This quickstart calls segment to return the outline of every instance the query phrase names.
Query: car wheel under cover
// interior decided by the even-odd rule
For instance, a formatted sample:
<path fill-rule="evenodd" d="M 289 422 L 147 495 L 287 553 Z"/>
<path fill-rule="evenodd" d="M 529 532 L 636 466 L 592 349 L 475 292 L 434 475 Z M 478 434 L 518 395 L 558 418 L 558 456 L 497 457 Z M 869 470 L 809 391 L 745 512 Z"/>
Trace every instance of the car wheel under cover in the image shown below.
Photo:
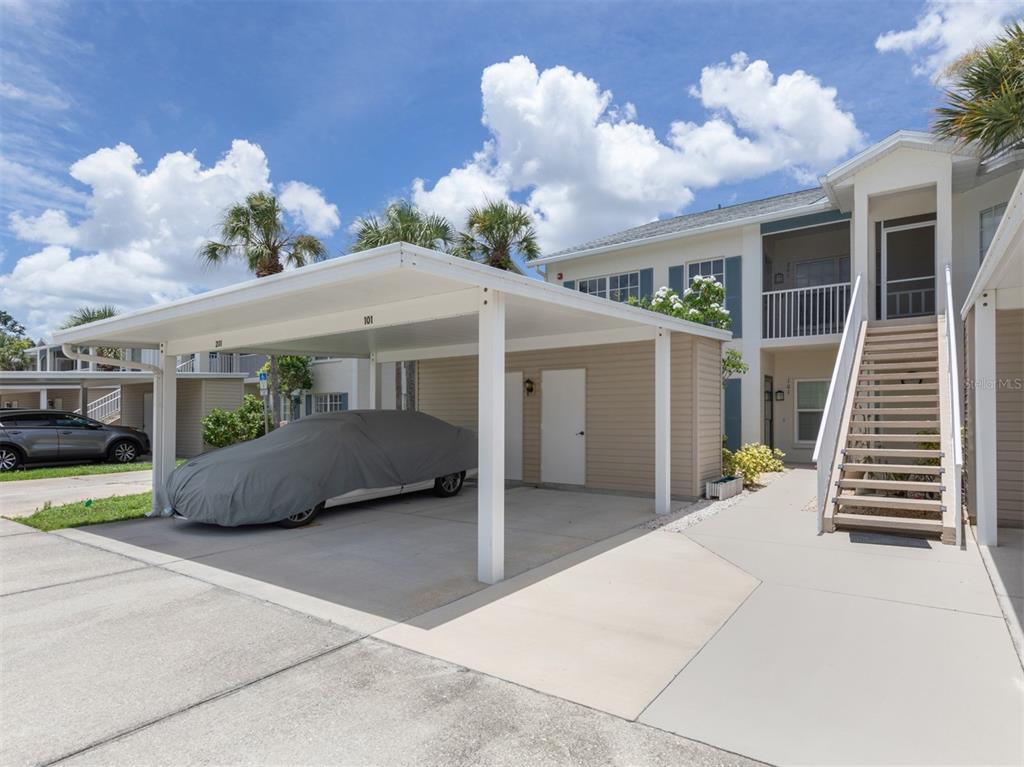
<path fill-rule="evenodd" d="M 464 482 L 465 472 L 456 472 L 458 473 L 449 474 L 435 479 L 434 493 L 440 497 L 450 497 L 459 493 L 462 488 Z"/>
<path fill-rule="evenodd" d="M 287 528 L 296 528 L 310 524 L 319 514 L 325 508 L 325 502 L 321 502 L 311 508 L 290 516 L 278 522 L 279 526 Z"/>

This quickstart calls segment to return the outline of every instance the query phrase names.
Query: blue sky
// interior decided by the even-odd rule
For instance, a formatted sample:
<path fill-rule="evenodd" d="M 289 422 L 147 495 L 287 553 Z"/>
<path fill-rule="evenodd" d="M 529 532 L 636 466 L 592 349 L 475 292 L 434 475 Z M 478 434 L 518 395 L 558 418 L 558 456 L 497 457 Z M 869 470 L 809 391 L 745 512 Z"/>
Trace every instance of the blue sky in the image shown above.
<path fill-rule="evenodd" d="M 527 64 L 495 71 L 489 126 L 482 124 L 481 77 L 486 68 L 524 56 L 539 74 L 559 65 L 597 89 L 613 93 L 598 121 L 644 126 L 664 148 L 675 123 L 702 125 L 724 112 L 734 145 L 758 130 L 725 107 L 708 108 L 710 85 L 697 97 L 703 68 L 720 65 L 722 77 L 746 73 L 750 62 L 765 61 L 773 79 L 802 70 L 813 93 L 836 120 L 836 158 L 827 147 L 777 149 L 780 140 L 800 143 L 807 135 L 775 127 L 769 157 L 711 176 L 689 164 L 623 203 L 613 188 L 599 199 L 573 197 L 600 185 L 615 185 L 615 174 L 565 183 L 568 166 L 554 179 L 534 166 L 552 167 L 575 143 L 569 132 L 552 145 L 528 136 L 524 141 L 540 158 L 509 157 L 507 145 L 477 165 L 507 195 L 552 217 L 542 233 L 553 247 L 662 215 L 751 199 L 801 188 L 828 164 L 900 128 L 926 129 L 940 93 L 929 76 L 937 62 L 968 43 L 957 9 L 944 2 L 756 3 L 194 3 L 130 2 L 42 4 L 3 0 L 3 65 L 0 213 L 0 299 L 38 333 L 50 328 L 61 313 L 114 292 L 109 284 L 84 286 L 90 275 L 141 280 L 135 298 L 109 297 L 125 309 L 203 289 L 240 276 L 238 272 L 185 274 L 187 260 L 160 250 L 191 245 L 130 228 L 131 216 L 148 215 L 165 200 L 153 189 L 128 211 L 96 197 L 125 194 L 112 177 L 125 171 L 94 162 L 85 184 L 68 176 L 69 166 L 101 149 L 129 145 L 140 160 L 133 169 L 143 177 L 169 152 L 192 153 L 204 172 L 241 140 L 261 148 L 270 176 L 237 182 L 279 186 L 294 180 L 315 189 L 295 213 L 298 224 L 314 220 L 333 254 L 346 250 L 352 218 L 379 210 L 390 198 L 411 196 L 414 179 L 424 179 L 420 201 L 445 212 L 477 193 L 460 186 L 453 199 L 442 200 L 433 184 L 468 162 L 500 131 L 504 142 L 517 141 L 517 116 L 497 112 L 533 92 Z M 1021 3 L 1008 0 L 971 11 L 990 25 L 1020 13 Z M 33 219 L 48 210 L 63 211 L 69 234 L 47 232 L 52 219 Z M 893 29 L 911 35 L 880 51 L 875 41 Z M 559 82 L 551 91 L 543 115 L 558 114 Z M 215 194 L 207 211 L 189 209 L 188 216 L 216 218 Z M 923 25 L 935 13 L 946 28 L 934 34 Z M 165 228 L 176 229 L 173 205 L 163 215 Z M 730 57 L 742 51 L 749 57 L 728 71 Z M 636 170 L 623 166 L 633 175 L 659 172 L 648 165 Z M 47 248 L 48 257 L 16 267 Z M 506 95 L 513 79 L 525 89 Z M 616 151 L 635 152 L 626 139 Z M 573 199 L 550 203 L 560 191 Z"/>

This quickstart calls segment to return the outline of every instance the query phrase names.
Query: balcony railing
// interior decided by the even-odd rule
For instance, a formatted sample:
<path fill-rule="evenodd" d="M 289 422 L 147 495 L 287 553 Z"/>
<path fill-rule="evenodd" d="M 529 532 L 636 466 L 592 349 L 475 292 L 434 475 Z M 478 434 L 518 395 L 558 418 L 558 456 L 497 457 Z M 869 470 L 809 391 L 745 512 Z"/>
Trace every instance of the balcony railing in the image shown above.
<path fill-rule="evenodd" d="M 762 335 L 764 339 L 774 339 L 808 337 L 838 334 L 842 333 L 851 298 L 851 282 L 832 284 L 768 292 L 763 293 L 762 324 Z"/>

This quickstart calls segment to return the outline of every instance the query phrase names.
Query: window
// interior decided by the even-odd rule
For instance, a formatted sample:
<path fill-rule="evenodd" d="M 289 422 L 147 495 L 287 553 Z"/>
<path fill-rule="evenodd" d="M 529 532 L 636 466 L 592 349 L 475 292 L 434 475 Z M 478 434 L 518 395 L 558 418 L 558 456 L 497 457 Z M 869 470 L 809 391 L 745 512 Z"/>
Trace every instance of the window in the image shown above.
<path fill-rule="evenodd" d="M 10 416 L 5 416 L 3 422 L 5 426 L 28 427 L 52 427 L 53 423 L 51 415 L 43 413 L 28 413 L 18 415 L 12 420 Z"/>
<path fill-rule="evenodd" d="M 97 424 L 93 421 L 87 418 L 81 416 L 69 414 L 61 414 L 56 417 L 56 425 L 60 427 L 89 428 Z"/>
<path fill-rule="evenodd" d="M 343 411 L 348 409 L 348 392 L 332 392 L 330 393 L 320 393 L 314 394 L 313 404 L 314 408 L 314 413 L 321 413 Z"/>
<path fill-rule="evenodd" d="M 829 384 L 829 380 L 805 380 L 796 382 L 796 441 L 803 443 L 812 443 L 816 441 L 825 405 Z"/>
<path fill-rule="evenodd" d="M 991 207 L 980 212 L 980 259 L 983 260 L 988 249 L 991 244 L 1002 217 L 1005 212 L 1007 207 L 1007 202 Z"/>
<path fill-rule="evenodd" d="M 849 281 L 849 257 L 845 256 L 833 258 L 829 258 L 798 262 L 795 265 L 795 287 L 798 288 L 828 285 Z"/>
<path fill-rule="evenodd" d="M 581 292 L 620 302 L 626 302 L 630 297 L 640 299 L 640 271 L 634 271 L 619 274 L 582 279 L 577 282 L 577 289 Z"/>
<path fill-rule="evenodd" d="M 692 263 L 688 264 L 688 277 L 687 282 L 691 284 L 695 276 L 711 277 L 724 286 L 725 282 L 724 277 L 724 258 L 720 258 Z"/>

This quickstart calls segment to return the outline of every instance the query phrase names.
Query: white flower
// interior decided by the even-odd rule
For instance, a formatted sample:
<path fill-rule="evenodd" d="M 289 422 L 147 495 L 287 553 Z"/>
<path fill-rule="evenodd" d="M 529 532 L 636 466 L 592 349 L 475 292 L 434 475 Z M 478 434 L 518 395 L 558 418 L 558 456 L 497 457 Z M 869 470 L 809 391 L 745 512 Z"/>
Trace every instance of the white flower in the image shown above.
<path fill-rule="evenodd" d="M 687 287 L 684 291 L 683 295 L 686 296 L 692 295 L 693 291 L 691 287 Z"/>
<path fill-rule="evenodd" d="M 722 313 L 726 315 L 730 315 L 730 311 L 726 309 L 721 309 Z"/>

